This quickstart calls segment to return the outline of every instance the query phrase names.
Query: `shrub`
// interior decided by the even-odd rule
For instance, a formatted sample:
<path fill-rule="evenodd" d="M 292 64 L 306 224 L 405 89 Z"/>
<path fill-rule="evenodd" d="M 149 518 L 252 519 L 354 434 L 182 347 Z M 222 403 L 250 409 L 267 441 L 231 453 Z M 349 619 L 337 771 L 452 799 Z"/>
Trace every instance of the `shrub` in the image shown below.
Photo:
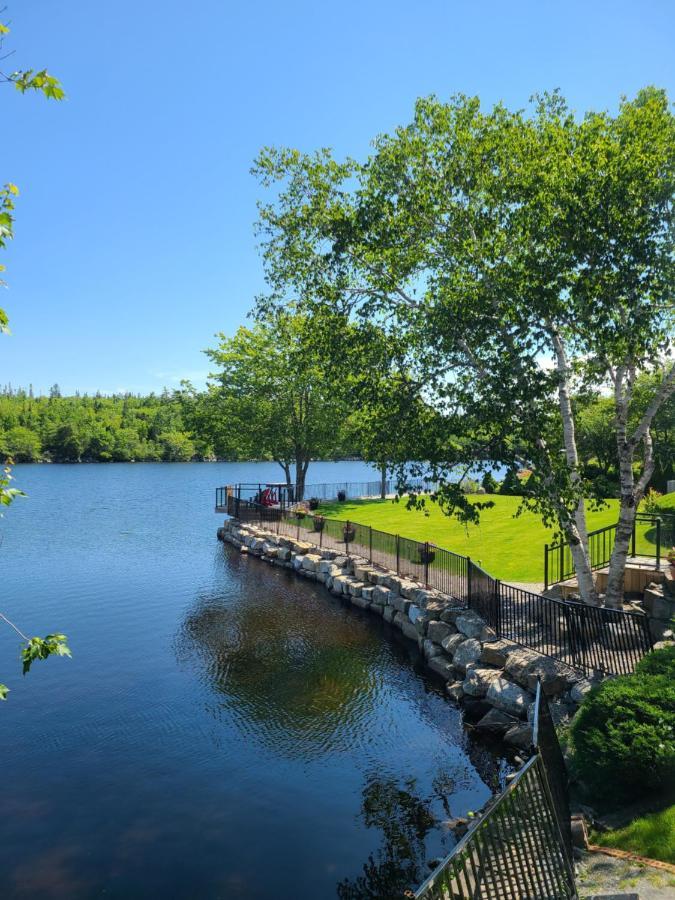
<path fill-rule="evenodd" d="M 655 650 L 643 658 L 636 667 L 636 673 L 646 675 L 660 675 L 669 676 L 670 680 L 675 684 L 675 643 L 670 643 L 665 647 Z"/>
<path fill-rule="evenodd" d="M 517 469 L 511 468 L 507 470 L 504 480 L 501 485 L 500 490 L 500 494 L 511 495 L 523 495 L 523 487 L 516 470 Z"/>
<path fill-rule="evenodd" d="M 626 798 L 675 784 L 675 688 L 670 678 L 663 675 L 634 674 L 606 681 L 588 695 L 573 722 L 572 729 L 576 769 L 589 790 L 599 798 Z"/>
<path fill-rule="evenodd" d="M 487 471 L 483 476 L 481 484 L 487 494 L 493 494 L 497 492 L 498 485 L 491 471 Z"/>
<path fill-rule="evenodd" d="M 651 487 L 643 498 L 639 506 L 640 511 L 650 515 L 658 515 L 661 510 L 660 505 L 663 495 L 658 491 Z"/>

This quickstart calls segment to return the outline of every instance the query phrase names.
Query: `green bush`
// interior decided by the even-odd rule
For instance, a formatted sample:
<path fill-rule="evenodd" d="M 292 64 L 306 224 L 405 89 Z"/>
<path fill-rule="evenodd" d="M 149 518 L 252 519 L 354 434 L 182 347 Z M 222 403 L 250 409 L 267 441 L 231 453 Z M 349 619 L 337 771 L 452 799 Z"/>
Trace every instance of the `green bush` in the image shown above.
<path fill-rule="evenodd" d="M 497 493 L 498 485 L 491 471 L 487 471 L 483 476 L 481 484 L 484 489 L 486 493 L 491 494 Z"/>
<path fill-rule="evenodd" d="M 672 789 L 675 784 L 675 686 L 667 675 L 635 674 L 604 682 L 587 696 L 572 724 L 572 736 L 575 752 L 575 768 L 586 786 L 596 797 L 624 799 L 657 790 Z"/>
<path fill-rule="evenodd" d="M 675 643 L 670 643 L 668 646 L 654 651 L 643 658 L 636 667 L 636 673 L 647 675 L 660 675 L 669 676 L 671 680 L 675 683 Z"/>

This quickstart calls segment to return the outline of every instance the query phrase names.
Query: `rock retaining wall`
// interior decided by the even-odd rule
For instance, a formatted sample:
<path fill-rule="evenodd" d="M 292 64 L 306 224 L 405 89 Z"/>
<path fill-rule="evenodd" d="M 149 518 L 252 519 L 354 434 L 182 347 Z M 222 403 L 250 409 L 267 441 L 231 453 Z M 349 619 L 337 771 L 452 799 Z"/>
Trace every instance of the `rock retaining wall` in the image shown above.
<path fill-rule="evenodd" d="M 531 724 L 534 711 L 534 693 L 538 678 L 548 697 L 554 720 L 560 722 L 572 716 L 591 683 L 556 660 L 498 638 L 476 613 L 463 607 L 453 598 L 397 575 L 356 556 L 348 556 L 235 520 L 227 520 L 217 533 L 220 539 L 247 553 L 321 583 L 333 594 L 354 605 L 382 617 L 418 645 L 428 668 L 444 681 L 448 696 L 463 705 L 469 719 L 478 729 L 495 734 L 514 747 L 526 749 L 532 744 Z"/>

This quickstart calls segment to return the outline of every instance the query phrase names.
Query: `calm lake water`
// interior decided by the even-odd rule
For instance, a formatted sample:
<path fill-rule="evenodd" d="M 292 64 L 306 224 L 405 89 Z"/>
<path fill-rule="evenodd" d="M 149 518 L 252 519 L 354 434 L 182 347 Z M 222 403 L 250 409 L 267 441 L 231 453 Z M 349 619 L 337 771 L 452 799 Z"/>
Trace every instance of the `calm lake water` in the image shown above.
<path fill-rule="evenodd" d="M 272 464 L 17 466 L 17 483 L 30 494 L 13 505 L 0 523 L 2 572 L 1 609 L 30 635 L 60 629 L 68 634 L 74 659 L 39 662 L 25 679 L 20 676 L 17 641 L 8 626 L 0 628 L 0 677 L 12 690 L 1 709 L 3 810 L 0 850 L 0 898 L 259 898 L 263 900 L 394 897 L 399 888 L 426 875 L 425 860 L 448 851 L 454 838 L 441 822 L 483 805 L 503 775 L 503 763 L 464 733 L 460 713 L 444 699 L 438 684 L 423 675 L 415 650 L 382 620 L 340 603 L 321 587 L 239 554 L 215 540 L 214 487 L 235 480 L 279 480 L 279 468 Z M 376 478 L 362 463 L 312 464 L 308 478 L 314 482 Z"/>

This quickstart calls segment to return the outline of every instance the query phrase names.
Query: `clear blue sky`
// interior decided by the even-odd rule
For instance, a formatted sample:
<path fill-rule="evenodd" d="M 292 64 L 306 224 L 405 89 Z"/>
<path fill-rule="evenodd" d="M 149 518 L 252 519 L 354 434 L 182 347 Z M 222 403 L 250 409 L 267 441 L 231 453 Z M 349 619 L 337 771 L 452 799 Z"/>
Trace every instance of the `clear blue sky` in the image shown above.
<path fill-rule="evenodd" d="M 176 386 L 183 376 L 201 383 L 209 365 L 202 353 L 216 331 L 233 332 L 263 286 L 253 231 L 259 189 L 248 169 L 262 144 L 286 144 L 305 150 L 331 145 L 339 154 L 364 155 L 373 136 L 408 120 L 415 97 L 433 93 L 445 98 L 457 90 L 522 108 L 533 92 L 559 87 L 576 109 L 615 108 L 618 98 L 650 83 L 665 87 L 675 100 L 675 4 L 670 0 L 561 0 L 557 2 L 385 0 L 231 3 L 224 0 L 142 0 L 108 3 L 79 0 L 8 0 L 15 54 L 6 67 L 47 66 L 64 84 L 69 99 L 60 105 L 0 87 L 2 138 L 0 181 L 14 181 L 20 187 L 15 240 L 3 257 L 9 289 L 1 297 L 11 316 L 12 336 L 0 340 L 0 382 L 46 389 L 55 381 L 66 391 L 147 391 Z"/>

